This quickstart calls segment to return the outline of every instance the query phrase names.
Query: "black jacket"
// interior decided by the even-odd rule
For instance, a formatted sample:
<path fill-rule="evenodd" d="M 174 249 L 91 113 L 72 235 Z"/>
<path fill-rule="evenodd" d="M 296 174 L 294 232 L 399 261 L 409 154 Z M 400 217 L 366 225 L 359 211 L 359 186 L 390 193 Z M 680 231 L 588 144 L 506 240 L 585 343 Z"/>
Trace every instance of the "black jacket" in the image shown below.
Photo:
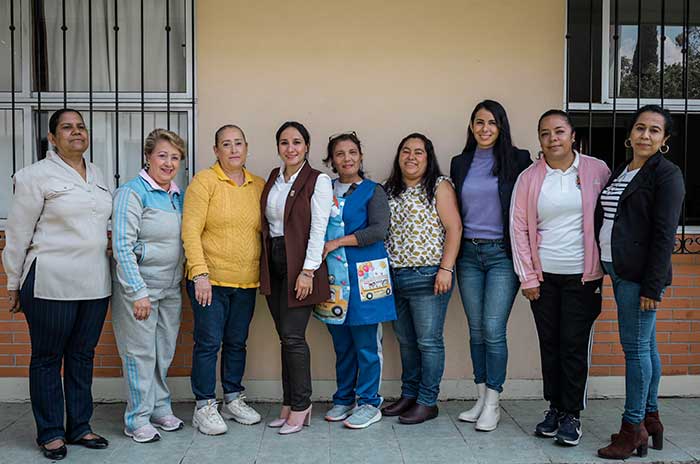
<path fill-rule="evenodd" d="M 624 190 L 620 198 L 613 226 L 611 242 L 612 256 L 615 273 L 623 279 L 641 284 L 641 296 L 660 301 L 662 289 L 672 283 L 672 268 L 671 259 L 685 191 L 683 177 L 679 168 L 658 152 L 648 160 Z M 596 237 L 598 238 L 603 222 L 603 209 L 599 198 L 596 209 L 595 217 Z M 608 181 L 608 186 L 621 174 L 627 163 L 617 168 Z"/>
<path fill-rule="evenodd" d="M 512 192 L 518 175 L 529 166 L 533 163 L 528 151 L 514 148 L 512 156 L 516 158 L 517 174 L 513 180 L 505 180 L 499 173 L 498 186 L 499 194 L 502 212 L 503 232 L 505 246 L 508 256 L 511 256 L 509 225 L 509 214 Z M 455 155 L 451 160 L 450 175 L 455 187 L 460 210 L 460 216 L 462 213 L 462 207 L 461 192 L 464 181 L 468 173 L 474 158 L 474 151 Z"/>

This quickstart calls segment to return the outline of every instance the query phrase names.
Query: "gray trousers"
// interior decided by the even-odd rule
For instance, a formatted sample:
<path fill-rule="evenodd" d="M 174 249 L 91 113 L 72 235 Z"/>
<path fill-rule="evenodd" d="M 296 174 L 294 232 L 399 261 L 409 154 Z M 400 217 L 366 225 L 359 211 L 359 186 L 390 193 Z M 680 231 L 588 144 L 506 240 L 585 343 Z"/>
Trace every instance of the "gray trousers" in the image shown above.
<path fill-rule="evenodd" d="M 172 414 L 169 390 L 166 383 L 167 372 L 174 356 L 182 311 L 181 290 L 180 285 L 165 289 L 148 289 L 152 310 L 149 318 L 142 321 L 136 320 L 133 313 L 133 302 L 127 298 L 121 286 L 115 282 L 112 297 L 112 322 L 118 349 L 123 364 L 123 374 L 127 391 L 127 405 L 124 417 L 125 426 L 128 430 L 133 431 L 149 423 L 151 418 L 157 418 Z"/>

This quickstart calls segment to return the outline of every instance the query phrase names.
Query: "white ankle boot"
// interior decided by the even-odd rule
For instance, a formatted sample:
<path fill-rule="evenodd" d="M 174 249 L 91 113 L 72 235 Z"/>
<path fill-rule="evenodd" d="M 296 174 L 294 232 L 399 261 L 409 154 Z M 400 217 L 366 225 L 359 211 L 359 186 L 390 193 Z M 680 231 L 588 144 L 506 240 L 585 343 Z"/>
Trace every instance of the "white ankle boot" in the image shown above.
<path fill-rule="evenodd" d="M 490 431 L 495 430 L 500 419 L 500 405 L 499 407 L 500 392 L 486 388 L 485 399 L 485 403 L 482 411 L 477 421 L 475 428 L 480 431 Z"/>
<path fill-rule="evenodd" d="M 486 385 L 483 383 L 476 385 L 477 389 L 478 397 L 476 404 L 469 410 L 463 412 L 459 414 L 458 419 L 461 421 L 468 422 L 472 423 L 477 421 L 482 412 L 484 405 L 485 399 Z"/>

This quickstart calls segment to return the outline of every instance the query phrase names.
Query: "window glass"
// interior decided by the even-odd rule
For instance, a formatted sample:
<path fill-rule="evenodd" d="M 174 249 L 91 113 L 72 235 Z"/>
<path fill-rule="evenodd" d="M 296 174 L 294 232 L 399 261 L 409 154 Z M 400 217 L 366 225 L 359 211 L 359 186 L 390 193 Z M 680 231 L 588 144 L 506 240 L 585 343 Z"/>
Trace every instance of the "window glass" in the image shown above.
<path fill-rule="evenodd" d="M 176 132 L 187 142 L 189 126 L 193 113 L 189 107 L 191 99 L 183 94 L 187 89 L 188 64 L 192 58 L 186 51 L 187 28 L 192 24 L 185 24 L 186 13 L 194 6 L 194 0 L 116 1 L 119 32 L 117 44 L 114 37 L 115 0 L 51 0 L 37 1 L 15 0 L 15 49 L 17 113 L 14 128 L 10 114 L 10 87 L 10 64 L 11 52 L 9 26 L 11 0 L 0 0 L 0 177 L 7 176 L 0 184 L 0 219 L 6 218 L 11 203 L 13 170 L 44 158 L 48 145 L 47 134 L 49 117 L 55 110 L 64 106 L 62 90 L 87 94 L 92 83 L 94 94 L 94 110 L 91 119 L 88 98 L 68 93 L 67 106 L 80 110 L 90 131 L 93 147 L 84 155 L 99 166 L 111 186 L 125 183 L 138 174 L 143 164 L 143 140 L 150 131 L 157 127 L 168 128 Z M 149 93 L 146 103 L 149 111 L 140 114 L 140 97 L 123 93 L 141 91 L 141 5 L 143 5 L 144 61 L 144 91 Z M 169 81 L 173 105 L 187 101 L 188 110 L 171 111 L 168 122 L 166 89 Z M 189 156 L 181 165 L 176 182 L 185 189 L 187 182 L 189 161 Z M 39 103 L 38 94 L 20 95 L 22 88 L 52 92 L 41 96 L 41 113 L 35 110 Z M 21 42 L 22 27 L 32 44 L 23 50 Z M 89 24 L 92 38 L 92 74 L 89 65 Z M 119 115 L 114 110 L 116 103 L 113 91 L 119 86 Z M 12 138 L 16 141 L 16 154 L 13 167 Z M 168 49 L 166 22 L 171 26 Z M 62 29 L 65 5 L 65 42 Z M 117 63 L 119 71 L 118 83 L 114 77 Z M 22 61 L 29 72 L 23 73 Z M 168 65 L 166 49 L 170 51 Z M 66 59 L 64 67 L 64 43 Z"/>
<path fill-rule="evenodd" d="M 0 109 L 0 179 L 0 219 L 6 219 L 9 212 L 13 190 L 13 184 L 11 178 L 13 171 L 13 156 L 12 139 L 14 135 L 15 147 L 15 166 L 17 171 L 24 166 L 23 125 L 22 111 L 15 109 L 15 127 L 13 131 L 11 109 Z"/>
<path fill-rule="evenodd" d="M 629 160 L 632 152 L 624 146 L 632 116 L 632 112 L 616 113 L 616 126 L 614 130 L 612 112 L 593 112 L 592 145 L 588 147 L 589 119 L 587 111 L 572 112 L 572 116 L 579 141 L 584 144 L 583 151 L 604 160 L 612 170 Z M 692 155 L 700 151 L 700 144 L 697 138 L 691 135 L 700 132 L 700 114 L 688 114 L 688 145 L 687 150 L 688 156 L 684 156 L 686 135 L 684 114 L 674 114 L 674 132 L 668 144 L 670 149 L 666 157 L 678 165 L 684 172 L 691 173 L 700 172 L 700 157 Z M 687 225 L 700 225 L 700 176 L 694 175 L 686 175 L 686 195 L 685 208 Z M 613 129 L 615 133 L 615 145 L 613 148 Z"/>
<path fill-rule="evenodd" d="M 618 81 L 617 94 L 614 88 L 615 65 L 614 52 L 614 43 L 615 0 L 610 3 L 610 32 L 609 93 L 611 98 L 616 95 L 621 98 L 637 98 L 638 94 L 642 98 L 661 98 L 661 65 L 662 57 L 664 62 L 663 89 L 664 99 L 684 99 L 683 84 L 683 57 L 682 50 L 684 46 L 683 25 L 685 0 L 665 0 L 665 9 L 662 16 L 662 0 L 643 0 L 640 14 L 638 0 L 619 0 L 619 15 L 618 22 L 619 44 L 617 69 Z M 696 2 L 690 2 L 691 8 L 689 19 L 689 99 L 700 99 L 700 51 L 700 9 Z M 662 34 L 662 18 L 665 25 L 665 41 Z"/>
<path fill-rule="evenodd" d="M 11 64 L 12 50 L 10 24 L 10 12 L 11 6 L 9 0 L 1 0 L 0 6 L 0 92 L 9 92 L 12 90 L 11 71 Z M 22 62 L 21 49 L 21 25 L 20 0 L 14 0 L 14 24 L 15 28 L 14 35 L 15 86 L 14 87 L 16 92 L 22 90 L 21 73 Z"/>
<path fill-rule="evenodd" d="M 119 134 L 115 137 L 115 112 L 93 111 L 93 121 L 91 127 L 89 121 L 89 114 L 86 110 L 82 112 L 92 138 L 92 145 L 85 155 L 86 159 L 91 159 L 101 169 L 111 187 L 118 185 L 115 176 L 119 172 L 119 185 L 123 184 L 137 175 L 143 166 L 143 145 L 141 129 L 141 112 L 119 112 Z M 144 123 L 143 140 L 154 128 L 167 128 L 167 112 L 144 112 Z M 170 130 L 178 134 L 187 144 L 188 128 L 187 112 L 170 112 Z M 186 159 L 181 165 L 175 182 L 183 188 L 187 185 Z M 45 147 L 49 145 L 45 133 L 40 143 Z M 51 112 L 42 112 L 42 120 L 47 121 Z M 44 121 L 43 126 L 48 125 Z"/>
<path fill-rule="evenodd" d="M 119 30 L 117 44 L 114 31 L 115 19 L 114 0 L 92 1 L 92 85 L 95 92 L 113 92 L 117 85 L 120 92 L 139 92 L 141 88 L 141 2 L 131 1 L 119 1 L 117 13 Z M 165 92 L 167 88 L 167 50 L 170 49 L 170 91 L 177 92 L 186 92 L 186 43 L 185 8 L 187 2 L 174 0 L 149 0 L 144 2 L 144 91 L 149 92 Z M 40 86 L 43 91 L 63 91 L 63 33 L 61 29 L 63 19 L 62 0 L 44 0 L 42 9 L 38 13 L 41 20 L 35 23 L 35 32 L 40 44 L 36 51 L 34 65 L 35 73 L 34 88 Z M 88 62 L 90 17 L 88 13 L 90 0 L 73 0 L 65 3 L 66 39 L 66 87 L 68 91 L 88 92 L 90 77 Z M 171 29 L 169 48 L 165 29 L 168 3 Z M 117 65 L 119 70 L 117 84 L 114 71 Z M 45 49 L 43 63 L 39 61 Z M 115 47 L 118 61 L 115 61 Z"/>
<path fill-rule="evenodd" d="M 569 22 L 567 31 L 569 36 L 567 43 L 568 47 L 568 63 L 567 74 L 569 81 L 568 97 L 570 102 L 597 102 L 601 102 L 602 20 L 602 0 L 575 0 L 569 2 L 569 10 L 568 14 Z M 591 16 L 591 1 L 593 7 Z"/>

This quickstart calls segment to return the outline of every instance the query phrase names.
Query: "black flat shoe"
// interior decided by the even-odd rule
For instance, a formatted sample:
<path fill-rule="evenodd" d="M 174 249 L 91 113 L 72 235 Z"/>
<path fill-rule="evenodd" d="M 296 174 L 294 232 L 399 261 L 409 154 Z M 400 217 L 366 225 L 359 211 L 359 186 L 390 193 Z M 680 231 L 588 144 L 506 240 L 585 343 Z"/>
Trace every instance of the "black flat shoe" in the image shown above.
<path fill-rule="evenodd" d="M 67 454 L 67 448 L 65 444 L 55 449 L 49 449 L 44 446 L 46 445 L 41 445 L 40 447 L 43 453 L 44 457 L 51 460 L 61 460 L 65 458 Z"/>
<path fill-rule="evenodd" d="M 108 447 L 109 443 L 107 439 L 98 435 L 93 433 L 97 437 L 88 439 L 84 437 L 74 441 L 68 443 L 74 445 L 80 445 L 92 449 L 103 449 Z"/>

